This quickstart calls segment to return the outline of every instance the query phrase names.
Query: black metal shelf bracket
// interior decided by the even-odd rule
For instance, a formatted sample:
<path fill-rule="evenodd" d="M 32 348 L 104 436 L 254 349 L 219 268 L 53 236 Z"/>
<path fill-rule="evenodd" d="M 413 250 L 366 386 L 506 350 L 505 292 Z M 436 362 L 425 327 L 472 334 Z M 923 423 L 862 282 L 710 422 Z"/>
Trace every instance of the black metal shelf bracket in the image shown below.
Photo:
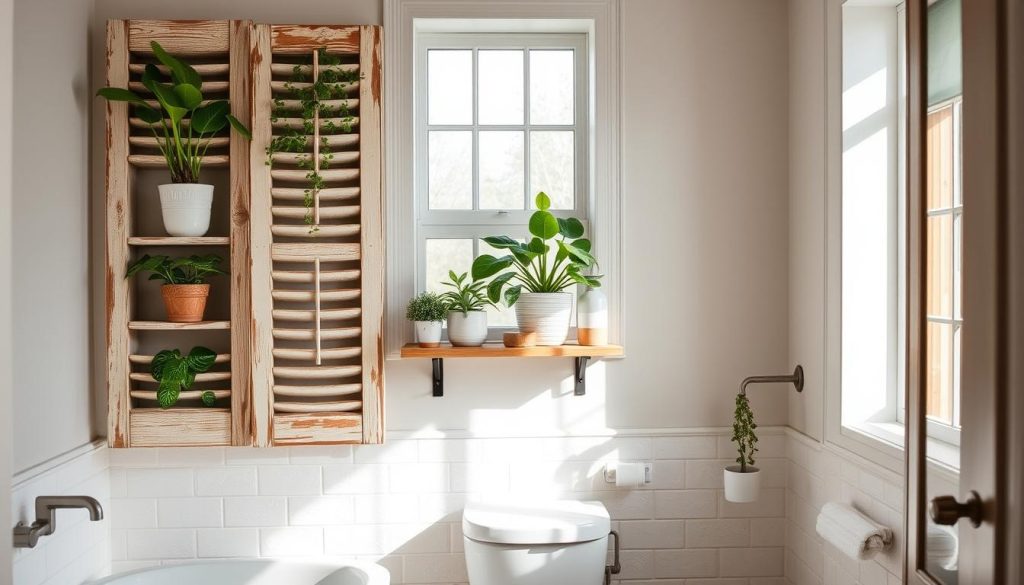
<path fill-rule="evenodd" d="M 586 369 L 591 356 L 579 356 L 574 358 L 574 396 L 584 396 L 586 393 Z M 443 358 L 431 358 L 432 364 L 432 397 L 444 397 L 444 385 Z"/>
<path fill-rule="evenodd" d="M 443 365 L 443 358 L 432 358 L 432 397 L 444 397 Z"/>
<path fill-rule="evenodd" d="M 575 358 L 574 379 L 574 396 L 582 396 L 586 394 L 586 369 L 591 356 L 581 356 Z"/>

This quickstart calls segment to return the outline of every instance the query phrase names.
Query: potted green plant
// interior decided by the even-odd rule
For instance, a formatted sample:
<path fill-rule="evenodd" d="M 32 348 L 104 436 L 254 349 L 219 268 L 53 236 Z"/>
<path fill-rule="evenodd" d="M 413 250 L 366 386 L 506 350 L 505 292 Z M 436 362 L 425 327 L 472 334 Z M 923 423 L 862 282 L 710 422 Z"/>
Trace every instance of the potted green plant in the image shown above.
<path fill-rule="evenodd" d="M 751 502 L 757 499 L 760 487 L 760 471 L 755 465 L 754 454 L 758 451 L 757 446 L 758 439 L 755 433 L 756 425 L 748 399 L 744 392 L 736 396 L 732 441 L 737 444 L 738 457 L 735 461 L 739 464 L 726 467 L 724 471 L 725 499 L 732 502 Z"/>
<path fill-rule="evenodd" d="M 582 222 L 575 218 L 556 218 L 550 211 L 550 198 L 541 191 L 536 197 L 536 209 L 529 221 L 530 241 L 523 243 L 508 236 L 494 236 L 483 238 L 491 247 L 508 250 L 509 254 L 501 257 L 481 255 L 472 264 L 472 275 L 475 281 L 492 277 L 487 287 L 488 298 L 494 303 L 499 302 L 503 291 L 505 303 L 515 307 L 518 327 L 523 332 L 536 332 L 538 345 L 556 346 L 564 343 L 568 333 L 573 297 L 566 289 L 577 284 L 593 287 L 600 286 L 600 275 L 584 274 L 596 265 L 597 261 L 591 254 L 591 242 L 583 237 L 584 229 Z M 555 254 L 551 259 L 552 244 L 558 247 Z"/>
<path fill-rule="evenodd" d="M 406 315 L 407 319 L 414 322 L 417 341 L 420 347 L 429 348 L 434 348 L 440 345 L 442 330 L 442 323 L 446 317 L 448 306 L 439 294 L 431 292 L 422 292 L 408 303 Z"/>
<path fill-rule="evenodd" d="M 195 255 L 173 259 L 164 255 L 153 256 L 145 255 L 128 267 L 126 277 L 132 277 L 142 271 L 151 272 L 149 279 L 165 281 L 161 291 L 169 322 L 189 323 L 202 321 L 210 286 L 205 280 L 208 276 L 216 274 L 226 274 L 218 266 L 222 260 L 219 256 L 213 255 L 200 256 Z"/>
<path fill-rule="evenodd" d="M 169 74 L 170 83 L 162 82 L 165 76 L 155 64 L 147 64 L 141 78 L 142 85 L 156 98 L 159 108 L 154 107 L 131 89 L 106 87 L 99 90 L 98 95 L 110 101 L 127 102 L 134 108 L 134 116 L 149 127 L 165 160 L 171 175 L 171 183 L 158 186 L 165 230 L 172 236 L 203 236 L 209 228 L 210 212 L 213 196 L 213 185 L 199 183 L 203 158 L 214 136 L 229 126 L 249 140 L 252 135 L 243 124 L 229 113 L 229 102 L 225 100 L 205 101 L 202 91 L 202 79 L 195 69 L 168 53 L 154 40 L 151 44 L 153 54 Z"/>
<path fill-rule="evenodd" d="M 478 280 L 468 280 L 468 273 L 457 274 L 449 270 L 449 281 L 442 284 L 453 289 L 440 296 L 447 306 L 448 337 L 451 345 L 474 347 L 482 345 L 487 336 L 487 316 L 485 307 L 494 304 L 488 300 L 485 290 L 485 283 Z"/>
<path fill-rule="evenodd" d="M 195 346 L 187 356 L 183 356 L 178 349 L 172 349 L 162 350 L 154 356 L 150 366 L 150 371 L 153 379 L 159 383 L 157 398 L 160 408 L 166 409 L 175 405 L 179 399 L 181 391 L 190 389 L 195 381 L 197 374 L 208 371 L 215 364 L 216 354 L 212 350 L 201 346 Z M 204 405 L 213 406 L 216 399 L 215 394 L 211 391 L 206 391 L 199 395 Z"/>

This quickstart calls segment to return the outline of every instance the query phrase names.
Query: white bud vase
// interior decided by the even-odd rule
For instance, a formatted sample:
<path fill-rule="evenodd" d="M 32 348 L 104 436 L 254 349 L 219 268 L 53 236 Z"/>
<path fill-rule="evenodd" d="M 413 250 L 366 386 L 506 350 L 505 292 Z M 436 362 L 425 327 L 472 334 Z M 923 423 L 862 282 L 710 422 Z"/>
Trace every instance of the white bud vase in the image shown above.
<path fill-rule="evenodd" d="M 598 288 L 588 288 L 579 298 L 577 302 L 577 333 L 579 345 L 587 346 L 599 346 L 608 344 L 608 315 L 607 296 Z"/>

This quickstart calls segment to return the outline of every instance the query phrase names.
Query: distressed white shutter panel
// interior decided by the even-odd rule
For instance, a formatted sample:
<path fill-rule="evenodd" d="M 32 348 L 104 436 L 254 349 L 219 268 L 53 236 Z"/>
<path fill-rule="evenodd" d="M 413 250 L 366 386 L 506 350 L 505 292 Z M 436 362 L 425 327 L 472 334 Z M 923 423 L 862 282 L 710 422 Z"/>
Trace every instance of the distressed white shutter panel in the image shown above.
<path fill-rule="evenodd" d="M 252 178 L 252 251 L 254 430 L 256 445 L 378 443 L 383 441 L 383 281 L 384 277 L 380 92 L 381 76 L 381 28 L 372 26 L 340 26 L 256 25 L 252 35 L 254 131 L 251 154 Z M 278 142 L 268 155 L 274 139 L 306 124 L 301 111 L 310 104 L 306 91 L 328 70 L 348 80 L 333 84 L 334 93 L 321 99 L 304 133 L 310 137 L 285 148 Z M 318 189 L 308 176 L 312 171 L 323 179 Z"/>

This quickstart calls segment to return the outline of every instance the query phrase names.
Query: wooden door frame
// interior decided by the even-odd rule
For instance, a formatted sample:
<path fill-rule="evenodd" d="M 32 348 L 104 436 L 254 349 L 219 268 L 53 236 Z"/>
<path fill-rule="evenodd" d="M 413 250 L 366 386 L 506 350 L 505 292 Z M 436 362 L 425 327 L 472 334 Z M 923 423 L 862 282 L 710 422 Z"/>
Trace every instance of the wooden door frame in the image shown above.
<path fill-rule="evenodd" d="M 12 189 L 11 172 L 12 168 L 13 96 L 13 2 L 0 2 L 0 239 L 0 335 L 0 552 L 0 585 L 8 585 L 12 582 L 11 505 L 11 491 L 13 444 L 11 413 L 13 402 L 13 381 L 11 373 L 11 345 L 13 341 L 11 331 L 12 274 L 11 269 L 12 244 L 10 240 L 12 216 Z"/>
<path fill-rule="evenodd" d="M 1024 240 L 1010 221 L 1024 217 L 1019 198 L 1010 197 L 1013 178 L 1020 193 L 1020 174 L 1009 162 L 1011 138 L 1021 143 L 1019 98 L 1014 119 L 1008 109 L 1010 80 L 1020 89 L 1019 59 L 1010 59 L 1010 49 L 1020 51 L 1021 0 L 973 0 L 963 4 L 963 86 L 964 90 L 963 171 L 964 191 L 970 199 L 970 208 L 963 218 L 964 272 L 964 340 L 962 380 L 969 399 L 961 401 L 962 443 L 960 501 L 972 490 L 979 492 L 984 503 L 984 520 L 980 528 L 971 528 L 965 521 L 960 523 L 960 583 L 969 584 L 1018 582 L 1019 567 L 1010 572 L 1009 559 L 1019 558 L 1020 522 L 1010 522 L 1012 511 L 1019 520 L 1024 474 L 1006 440 L 1024 433 L 1009 412 L 1024 412 L 1024 405 L 1008 403 L 1010 383 L 1022 381 L 1020 364 L 1013 364 L 1010 340 L 1020 341 L 1024 333 L 1020 311 L 1024 270 L 1020 266 L 1020 250 Z M 927 107 L 925 23 L 928 0 L 907 0 L 909 105 L 908 123 L 909 239 L 908 378 L 907 413 L 922 413 L 925 402 L 924 260 L 925 127 Z M 921 534 L 927 526 L 925 426 L 921 416 L 907 416 L 907 556 L 905 582 L 909 585 L 933 583 L 923 570 L 925 541 Z M 1008 491 L 1010 478 L 1016 479 L 1017 492 Z M 1016 120 L 1016 131 L 1010 128 L 1010 120 Z M 1019 68 L 1015 78 L 1009 68 Z"/>

